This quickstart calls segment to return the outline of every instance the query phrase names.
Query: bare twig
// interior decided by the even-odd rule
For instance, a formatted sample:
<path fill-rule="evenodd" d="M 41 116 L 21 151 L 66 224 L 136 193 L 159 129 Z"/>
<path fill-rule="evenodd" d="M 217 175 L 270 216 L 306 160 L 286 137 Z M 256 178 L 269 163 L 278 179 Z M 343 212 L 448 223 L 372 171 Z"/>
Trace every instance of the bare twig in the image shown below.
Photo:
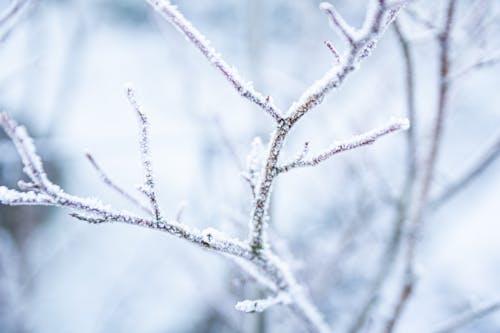
<path fill-rule="evenodd" d="M 411 125 L 407 132 L 406 130 L 407 148 L 407 171 L 405 183 L 405 187 L 403 196 L 406 197 L 406 193 L 410 191 L 416 177 L 416 171 L 417 165 L 416 161 L 417 157 L 416 140 L 417 125 L 416 118 L 415 87 L 415 80 L 414 61 L 410 44 L 404 35 L 398 20 L 396 20 L 393 25 L 397 38 L 403 54 L 405 73 L 405 84 L 407 117 Z"/>
<path fill-rule="evenodd" d="M 430 203 L 431 207 L 435 208 L 446 202 L 462 190 L 471 182 L 475 179 L 497 160 L 500 155 L 500 135 L 494 142 L 474 163 L 460 178 L 449 185 Z"/>
<path fill-rule="evenodd" d="M 432 31 L 438 31 L 439 29 L 434 22 L 430 21 L 417 11 L 416 10 L 411 8 L 412 7 L 406 7 L 404 11 L 412 20 L 422 25 L 426 28 Z"/>
<path fill-rule="evenodd" d="M 454 318 L 443 324 L 438 328 L 432 331 L 434 333 L 450 333 L 455 331 L 471 323 L 476 320 L 480 319 L 493 313 L 500 310 L 500 300 L 496 300 L 475 308 L 455 318 Z"/>
<path fill-rule="evenodd" d="M 9 7 L 3 11 L 0 15 L 0 27 L 2 27 L 17 16 L 18 16 L 21 11 L 29 2 L 29 0 L 16 0 L 12 1 Z"/>
<path fill-rule="evenodd" d="M 350 72 L 355 70 L 355 66 L 359 61 L 368 56 L 375 47 L 379 38 L 386 28 L 395 18 L 407 0 L 396 6 L 386 6 L 385 1 L 376 1 L 376 6 L 374 12 L 366 18 L 362 29 L 353 36 L 350 33 L 351 29 L 346 32 L 352 37 L 353 43 L 349 42 L 348 49 L 342 63 L 331 68 L 323 77 L 308 88 L 301 96 L 298 101 L 292 104 L 287 112 L 287 126 L 292 126 L 310 110 L 322 102 L 327 93 L 341 85 Z M 330 14 L 334 12 L 333 5 L 326 3 L 322 3 L 321 8 L 328 14 L 330 21 L 332 18 Z M 336 11 L 335 16 L 340 16 Z"/>
<path fill-rule="evenodd" d="M 104 183 L 135 205 L 140 208 L 149 215 L 154 216 L 153 212 L 136 198 L 114 182 L 103 170 L 92 155 L 89 153 L 84 154 L 88 160 L 97 172 Z"/>
<path fill-rule="evenodd" d="M 413 291 L 414 286 L 413 277 L 405 277 L 405 280 L 398 300 L 393 313 L 387 323 L 386 322 L 385 333 L 392 333 L 400 317 L 404 310 L 406 304 Z"/>
<path fill-rule="evenodd" d="M 437 110 L 437 115 L 434 125 L 431 141 L 431 146 L 423 169 L 423 173 L 421 185 L 419 192 L 416 196 L 412 212 L 410 218 L 410 226 L 405 263 L 405 272 L 404 285 L 397 297 L 396 308 L 392 316 L 388 321 L 386 333 L 391 333 L 396 326 L 412 293 L 415 288 L 415 278 L 414 265 L 418 240 L 419 235 L 423 224 L 424 216 L 428 207 L 429 196 L 438 158 L 448 102 L 450 84 L 447 78 L 450 71 L 450 52 L 451 34 L 454 21 L 456 6 L 456 0 L 449 0 L 447 5 L 445 22 L 442 30 L 438 37 L 440 54 L 439 81 L 439 90 Z"/>
<path fill-rule="evenodd" d="M 474 71 L 494 66 L 500 64 L 500 50 L 494 53 L 487 56 L 482 57 L 478 59 L 474 62 L 455 72 L 448 75 L 448 80 L 452 82 Z"/>
<path fill-rule="evenodd" d="M 397 203 L 396 214 L 393 222 L 392 222 L 388 240 L 376 269 L 377 270 L 371 283 L 367 295 L 360 308 L 359 312 L 355 315 L 349 330 L 351 333 L 360 331 L 364 325 L 370 313 L 377 303 L 381 292 L 396 263 L 396 259 L 401 247 L 405 222 L 407 220 L 409 207 L 412 201 L 412 195 L 416 177 L 416 118 L 415 95 L 415 75 L 414 64 L 411 47 L 404 35 L 397 19 L 393 25 L 403 55 L 405 71 L 406 111 L 411 125 L 406 132 L 406 157 L 407 165 L 404 183 L 400 198 Z"/>
<path fill-rule="evenodd" d="M 281 120 L 280 112 L 274 104 L 262 94 L 258 92 L 253 88 L 252 84 L 244 81 L 233 67 L 228 64 L 215 49 L 211 46 L 209 42 L 199 30 L 195 27 L 167 0 L 146 0 L 153 8 L 181 32 L 189 40 L 197 47 L 200 51 L 223 75 L 227 79 L 240 95 L 256 104 L 267 112 L 271 117 L 277 121 Z"/>
<path fill-rule="evenodd" d="M 3 11 L 0 15 L 0 29 L 3 29 L 3 31 L 0 31 L 0 42 L 3 42 L 11 32 L 15 26 L 19 19 L 26 10 L 31 0 L 14 0 L 8 8 Z"/>
<path fill-rule="evenodd" d="M 346 40 L 350 47 L 354 48 L 356 43 L 355 38 L 355 32 L 351 26 L 347 24 L 343 18 L 336 10 L 333 5 L 329 3 L 323 2 L 320 6 L 321 10 L 328 16 L 332 29 L 336 31 L 340 36 Z"/>
<path fill-rule="evenodd" d="M 335 64 L 339 64 L 342 62 L 342 58 L 337 50 L 334 45 L 330 42 L 325 40 L 324 43 L 333 55 L 335 59 Z"/>

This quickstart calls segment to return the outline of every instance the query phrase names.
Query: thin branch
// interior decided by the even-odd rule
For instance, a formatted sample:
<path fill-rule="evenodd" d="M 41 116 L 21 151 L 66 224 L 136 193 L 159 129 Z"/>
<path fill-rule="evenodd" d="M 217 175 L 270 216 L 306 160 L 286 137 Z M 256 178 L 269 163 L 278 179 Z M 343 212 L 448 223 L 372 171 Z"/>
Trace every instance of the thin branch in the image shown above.
<path fill-rule="evenodd" d="M 500 157 L 500 135 L 494 142 L 475 162 L 460 178 L 449 185 L 430 203 L 431 207 L 435 208 L 446 202 L 457 194 L 466 187 L 466 186 L 480 175 Z"/>
<path fill-rule="evenodd" d="M 474 71 L 494 66 L 500 64 L 500 52 L 497 52 L 481 58 L 459 70 L 455 73 L 449 73 L 448 80 L 452 82 Z"/>
<path fill-rule="evenodd" d="M 239 311 L 248 313 L 263 312 L 268 308 L 274 305 L 283 304 L 288 305 L 292 302 L 287 294 L 280 293 L 278 295 L 264 299 L 252 300 L 246 300 L 236 303 L 235 308 Z"/>
<path fill-rule="evenodd" d="M 434 22 L 432 22 L 428 20 L 422 15 L 417 11 L 411 8 L 412 7 L 406 7 L 404 11 L 412 20 L 422 25 L 429 30 L 434 31 L 438 31 L 439 29 Z"/>
<path fill-rule="evenodd" d="M 134 89 L 130 86 L 126 88 L 126 94 L 129 102 L 137 114 L 140 126 L 140 146 L 142 161 L 144 172 L 144 179 L 141 190 L 148 198 L 154 211 L 154 215 L 159 221 L 161 218 L 161 214 L 155 189 L 155 182 L 151 159 L 149 139 L 149 122 L 147 116 L 142 110 L 135 97 Z"/>
<path fill-rule="evenodd" d="M 221 56 L 210 44 L 203 34 L 195 27 L 167 0 L 146 0 L 154 9 L 157 12 L 180 31 L 222 74 L 231 84 L 241 96 L 256 104 L 263 109 L 276 121 L 282 120 L 279 109 L 272 103 L 272 100 L 267 98 L 262 94 L 255 90 L 251 83 L 244 81 L 233 67 L 228 64 Z"/>
<path fill-rule="evenodd" d="M 20 18 L 26 10 L 30 3 L 30 0 L 14 0 L 8 8 L 3 11 L 0 15 L 0 29 L 4 29 L 0 33 L 0 43 L 5 41 L 16 25 Z"/>
<path fill-rule="evenodd" d="M 331 42 L 325 40 L 324 43 L 333 55 L 335 59 L 335 64 L 339 64 L 342 62 L 342 58 L 337 50 Z"/>
<path fill-rule="evenodd" d="M 125 211 L 118 211 L 96 199 L 79 197 L 65 193 L 62 189 L 51 183 L 45 175 L 42 164 L 30 137 L 24 128 L 17 125 L 7 114 L 3 113 L 0 118 L 0 123 L 15 145 L 24 165 L 24 169 L 34 184 L 42 184 L 37 191 L 21 192 L 0 186 L 0 203 L 7 205 L 37 205 L 65 207 L 71 209 L 73 217 L 92 223 L 111 223 L 116 222 L 129 224 L 166 232 L 178 238 L 182 239 L 206 249 L 222 254 L 227 255 L 237 262 L 241 263 L 242 268 L 259 281 L 269 281 L 263 285 L 267 287 L 274 293 L 288 293 L 293 303 L 289 305 L 312 332 L 326 333 L 330 331 L 319 313 L 312 303 L 302 292 L 295 279 L 284 262 L 269 250 L 261 251 L 257 257 L 252 248 L 245 242 L 229 237 L 213 229 L 200 230 L 179 222 L 162 218 L 144 218 Z"/>
<path fill-rule="evenodd" d="M 303 167 L 315 166 L 324 161 L 339 153 L 372 144 L 378 139 L 388 134 L 401 130 L 405 130 L 409 128 L 409 123 L 407 119 L 393 119 L 388 124 L 352 138 L 344 141 L 334 143 L 333 146 L 325 150 L 314 157 L 305 160 L 300 158 L 288 164 L 277 167 L 277 172 L 280 173 L 287 172 L 292 169 Z"/>
<path fill-rule="evenodd" d="M 493 313 L 500 310 L 500 300 L 496 300 L 489 303 L 473 309 L 470 311 L 455 318 L 448 321 L 435 330 L 432 331 L 432 333 L 450 333 L 455 331 L 471 323 L 476 320 L 480 319 Z"/>
<path fill-rule="evenodd" d="M 29 0 L 16 0 L 12 1 L 9 7 L 3 11 L 0 15 L 0 27 L 2 27 L 17 16 L 18 16 L 21 11 L 29 2 Z"/>
<path fill-rule="evenodd" d="M 424 216 L 428 207 L 429 196 L 435 173 L 437 161 L 439 154 L 445 119 L 448 103 L 448 98 L 450 86 L 449 82 L 447 78 L 450 72 L 450 52 L 451 36 L 454 20 L 456 8 L 456 0 L 449 0 L 447 5 L 445 22 L 442 30 L 438 37 L 440 57 L 439 58 L 439 89 L 437 109 L 437 115 L 434 125 L 431 141 L 431 146 L 423 169 L 423 173 L 421 185 L 419 192 L 416 196 L 410 219 L 410 228 L 408 237 L 407 250 L 405 260 L 405 273 L 404 285 L 397 299 L 397 305 L 393 315 L 388 322 L 386 333 L 391 333 L 396 326 L 401 317 L 406 304 L 410 299 L 416 283 L 414 269 L 417 245 L 419 237 L 424 220 Z"/>
<path fill-rule="evenodd" d="M 386 324 L 384 333 L 391 333 L 394 329 L 405 308 L 406 305 L 413 291 L 414 285 L 413 281 L 413 277 L 406 277 L 401 291 L 392 315 Z"/>
<path fill-rule="evenodd" d="M 402 192 L 406 192 L 410 191 L 416 177 L 417 163 L 416 133 L 417 129 L 416 116 L 415 85 L 415 77 L 414 62 L 410 44 L 404 35 L 399 23 L 399 20 L 395 20 L 393 27 L 403 54 L 404 64 L 405 69 L 406 101 L 407 117 L 411 125 L 407 132 L 406 130 L 407 148 L 407 171 L 405 188 Z"/>
<path fill-rule="evenodd" d="M 367 57 L 376 46 L 378 40 L 387 27 L 395 18 L 400 11 L 408 1 L 404 1 L 395 6 L 386 6 L 384 1 L 376 1 L 376 7 L 373 13 L 368 15 L 363 25 L 364 28 L 357 33 L 353 44 L 349 43 L 347 52 L 341 64 L 333 66 L 324 76 L 309 87 L 301 96 L 297 102 L 293 103 L 286 113 L 289 126 L 292 126 L 309 111 L 321 103 L 326 95 L 332 90 L 339 87 L 348 75 L 356 69 L 356 64 L 362 59 Z M 333 6 L 327 3 L 322 3 L 321 8 L 325 10 L 330 20 Z M 335 11 L 335 15 L 340 16 Z M 386 20 L 382 21 L 385 16 Z"/>
<path fill-rule="evenodd" d="M 108 186 L 128 200 L 130 202 L 138 207 L 148 214 L 154 216 L 153 212 L 132 195 L 125 190 L 114 182 L 103 170 L 92 155 L 90 153 L 86 153 L 85 155 L 87 159 L 91 164 L 94 168 L 100 177 L 103 182 Z"/>
<path fill-rule="evenodd" d="M 292 104 L 287 113 L 287 118 L 278 122 L 278 126 L 273 133 L 269 142 L 267 159 L 259 183 L 250 222 L 250 230 L 249 234 L 250 244 L 257 256 L 259 251 L 267 246 L 265 230 L 267 226 L 268 208 L 273 182 L 278 173 L 277 164 L 282 148 L 290 130 L 296 123 L 300 119 L 310 110 L 321 103 L 327 93 L 340 86 L 348 75 L 355 70 L 355 64 L 370 54 L 376 45 L 378 39 L 387 26 L 396 16 L 403 5 L 387 8 L 384 1 L 379 1 L 373 15 L 368 15 L 364 25 L 366 27 L 359 35 L 355 44 L 349 48 L 348 55 L 342 64 L 336 65 L 325 74 L 323 78 L 315 83 L 304 92 L 298 102 Z M 329 8 L 329 4 L 322 4 L 321 8 Z M 381 23 L 384 17 L 388 17 L 385 24 Z"/>
<path fill-rule="evenodd" d="M 23 126 L 18 126 L 16 122 L 9 117 L 7 113 L 4 112 L 0 114 L 0 124 L 15 146 L 24 166 L 23 170 L 26 175 L 32 180 L 33 184 L 39 188 L 52 193 L 56 192 L 60 189 L 51 183 L 48 179 L 40 158 L 36 153 L 36 150 L 34 146 L 33 141 Z"/>
<path fill-rule="evenodd" d="M 337 11 L 332 4 L 326 2 L 320 3 L 320 8 L 327 16 L 329 20 L 331 26 L 333 30 L 339 34 L 339 36 L 346 40 L 350 47 L 355 47 L 356 41 L 355 32 L 353 28 L 349 25 L 346 22 L 343 18 Z"/>
<path fill-rule="evenodd" d="M 360 331 L 372 310 L 376 306 L 383 288 L 395 265 L 397 256 L 400 251 L 404 228 L 408 215 L 409 207 L 412 201 L 413 188 L 415 183 L 417 166 L 416 163 L 416 117 L 415 94 L 415 75 L 414 64 L 411 47 L 404 35 L 399 24 L 399 20 L 396 20 L 393 24 L 397 39 L 402 51 L 405 69 L 406 113 L 411 125 L 406 132 L 406 157 L 407 165 L 404 183 L 394 220 L 391 224 L 391 228 L 387 243 L 384 249 L 366 297 L 354 318 L 349 330 L 351 333 Z"/>

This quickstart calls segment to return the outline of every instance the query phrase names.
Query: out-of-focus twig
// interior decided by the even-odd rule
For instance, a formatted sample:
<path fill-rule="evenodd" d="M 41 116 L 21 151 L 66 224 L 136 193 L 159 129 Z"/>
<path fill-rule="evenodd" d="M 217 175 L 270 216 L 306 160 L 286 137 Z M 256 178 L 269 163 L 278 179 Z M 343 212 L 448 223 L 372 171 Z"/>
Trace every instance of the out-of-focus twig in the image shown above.
<path fill-rule="evenodd" d="M 4 26 L 6 24 L 11 20 L 15 18 L 21 12 L 24 7 L 29 1 L 30 0 L 15 0 L 11 2 L 10 6 L 1 13 L 0 14 L 0 27 Z"/>
<path fill-rule="evenodd" d="M 12 29 L 15 24 L 14 21 L 18 19 L 29 4 L 30 0 L 14 0 L 7 9 L 0 13 L 0 29 L 6 28 L 0 32 L 0 42 L 4 41 L 10 33 Z"/>
<path fill-rule="evenodd" d="M 500 310 L 500 300 L 495 300 L 484 305 L 476 307 L 468 312 L 450 320 L 442 325 L 436 329 L 431 332 L 433 333 L 451 333 L 471 323 L 476 320 L 480 319 L 488 315 Z"/>
<path fill-rule="evenodd" d="M 411 125 L 406 132 L 406 159 L 407 165 L 403 188 L 396 206 L 396 211 L 394 219 L 391 224 L 389 236 L 378 265 L 373 279 L 370 284 L 366 298 L 363 301 L 360 309 L 355 316 L 349 330 L 352 333 L 358 332 L 363 328 L 370 313 L 377 303 L 381 292 L 385 284 L 395 265 L 397 256 L 400 250 L 403 237 L 404 226 L 408 216 L 408 211 L 411 204 L 417 169 L 416 161 L 417 157 L 416 146 L 416 124 L 415 85 L 415 72 L 413 56 L 411 46 L 409 42 L 406 38 L 400 26 L 399 19 L 392 24 L 403 56 L 405 72 L 406 113 Z"/>
<path fill-rule="evenodd" d="M 436 208 L 453 197 L 467 186 L 471 182 L 481 174 L 500 157 L 500 134 L 496 139 L 474 163 L 459 179 L 453 182 L 444 189 L 430 204 L 432 208 Z"/>
<path fill-rule="evenodd" d="M 455 81 L 472 72 L 477 70 L 486 68 L 494 66 L 500 64 L 500 50 L 487 56 L 482 57 L 477 60 L 454 73 L 450 73 L 448 77 L 448 81 Z"/>
<path fill-rule="evenodd" d="M 437 108 L 437 113 L 431 138 L 431 146 L 423 168 L 423 174 L 419 191 L 415 197 L 415 201 L 411 208 L 408 240 L 405 261 L 405 272 L 402 281 L 402 286 L 398 295 L 395 308 L 387 323 L 385 332 L 390 333 L 394 330 L 415 288 L 416 278 L 414 269 L 416 253 L 419 237 L 429 202 L 429 196 L 435 172 L 441 144 L 446 112 L 448 108 L 448 99 L 450 83 L 447 79 L 450 72 L 450 59 L 452 31 L 456 9 L 456 0 L 448 0 L 445 21 L 442 29 L 438 36 L 439 54 L 439 90 Z"/>

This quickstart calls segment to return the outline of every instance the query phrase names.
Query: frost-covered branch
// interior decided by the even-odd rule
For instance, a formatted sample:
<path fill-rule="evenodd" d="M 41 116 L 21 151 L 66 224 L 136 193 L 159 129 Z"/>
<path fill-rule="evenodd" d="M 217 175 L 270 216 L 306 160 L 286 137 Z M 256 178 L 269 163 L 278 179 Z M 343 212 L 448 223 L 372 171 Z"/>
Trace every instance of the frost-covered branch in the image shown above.
<path fill-rule="evenodd" d="M 203 34 L 195 27 L 178 11 L 176 7 L 167 0 L 146 0 L 157 12 L 180 31 L 209 61 L 213 65 L 217 68 L 236 90 L 240 95 L 256 104 L 263 109 L 277 121 L 281 120 L 280 112 L 271 99 L 256 91 L 251 82 L 246 82 L 241 78 L 236 69 L 228 64 L 222 57 L 210 44 Z"/>
<path fill-rule="evenodd" d="M 324 75 L 322 79 L 316 82 L 303 93 L 298 102 L 293 103 L 288 110 L 286 118 L 278 122 L 278 126 L 271 136 L 268 148 L 268 153 L 257 190 L 250 225 L 249 237 L 251 246 L 255 253 L 266 247 L 267 243 L 265 231 L 267 225 L 269 200 L 273 182 L 278 173 L 277 164 L 284 143 L 291 129 L 304 114 L 322 102 L 326 94 L 342 84 L 349 73 L 353 72 L 357 63 L 363 58 L 369 55 L 374 48 L 378 39 L 387 26 L 392 22 L 405 2 L 401 2 L 394 6 L 389 6 L 383 1 L 374 1 L 375 9 L 373 14 L 368 14 L 362 30 L 357 33 L 353 45 L 349 45 L 347 55 L 341 63 L 336 65 Z M 324 10 L 332 7 L 327 3 L 322 3 L 320 7 Z"/>
<path fill-rule="evenodd" d="M 278 164 L 281 151 L 292 128 L 304 114 L 322 102 L 326 94 L 342 84 L 349 73 L 353 72 L 360 60 L 368 56 L 375 46 L 382 33 L 407 1 L 402 1 L 389 5 L 383 0 L 374 0 L 373 11 L 369 11 L 362 29 L 356 30 L 349 27 L 331 5 L 322 4 L 321 8 L 325 10 L 333 24 L 348 41 L 348 48 L 341 58 L 331 43 L 329 47 L 337 56 L 337 64 L 302 94 L 298 102 L 291 105 L 285 119 L 273 104 L 271 99 L 255 91 L 251 84 L 244 82 L 237 73 L 209 44 L 203 35 L 167 0 L 146 0 L 164 18 L 181 31 L 224 76 L 241 95 L 263 108 L 276 122 L 276 127 L 269 142 L 267 151 L 261 154 L 259 140 L 255 142 L 246 177 L 251 185 L 254 196 L 248 239 L 244 241 L 229 237 L 214 229 L 198 230 L 176 220 L 170 220 L 163 217 L 158 203 L 149 146 L 148 119 L 137 102 L 132 89 L 127 88 L 127 98 L 139 117 L 141 157 L 144 170 L 144 183 L 142 187 L 152 206 L 153 216 L 143 217 L 124 211 L 116 209 L 94 198 L 84 198 L 68 194 L 56 185 L 52 184 L 46 175 L 31 139 L 25 130 L 3 113 L 1 123 L 15 145 L 23 162 L 25 172 L 31 180 L 20 184 L 27 192 L 0 187 L 0 203 L 11 205 L 46 205 L 64 207 L 71 210 L 71 216 L 92 223 L 121 222 L 167 232 L 176 237 L 231 258 L 250 274 L 274 297 L 253 301 L 238 302 L 237 309 L 248 311 L 262 311 L 273 304 L 285 304 L 304 322 L 310 332 L 330 332 L 327 323 L 308 297 L 304 287 L 300 286 L 284 261 L 273 252 L 267 238 L 267 231 L 269 213 L 268 209 L 273 183 L 280 171 Z M 307 145 L 292 166 L 288 165 L 286 169 L 317 164 L 340 152 L 372 143 L 384 135 L 408 127 L 408 121 L 399 119 L 350 140 L 342 142 L 310 159 L 306 159 Z M 102 178 L 112 183 L 99 167 L 95 165 Z"/>
<path fill-rule="evenodd" d="M 246 300 L 239 302 L 234 306 L 239 311 L 248 313 L 261 312 L 274 305 L 283 304 L 287 305 L 291 303 L 290 297 L 286 294 L 280 293 L 278 295 L 264 299 L 252 300 Z"/>
<path fill-rule="evenodd" d="M 331 4 L 325 2 L 319 6 L 327 15 L 332 24 L 344 37 L 348 42 L 347 49 L 339 64 L 334 65 L 323 77 L 308 88 L 302 95 L 297 102 L 293 103 L 287 112 L 287 119 L 290 125 L 294 124 L 304 115 L 322 102 L 327 93 L 341 85 L 350 72 L 355 70 L 358 62 L 362 59 L 368 56 L 375 47 L 381 35 L 389 24 L 393 21 L 401 9 L 407 1 L 403 1 L 393 5 L 386 4 L 385 1 L 374 1 L 375 8 L 372 13 L 368 13 L 362 29 L 356 31 L 354 28 L 348 26 Z"/>
<path fill-rule="evenodd" d="M 488 315 L 500 310 L 500 298 L 485 305 L 476 307 L 466 313 L 454 318 L 447 322 L 441 325 L 440 327 L 433 331 L 433 333 L 451 333 L 469 324 L 474 321 L 482 318 Z"/>
<path fill-rule="evenodd" d="M 407 130 L 409 127 L 409 123 L 407 119 L 393 119 L 387 124 L 379 128 L 377 128 L 363 134 L 355 136 L 352 138 L 344 141 L 336 142 L 329 148 L 309 159 L 304 159 L 302 156 L 290 163 L 276 168 L 278 173 L 286 172 L 292 169 L 302 167 L 315 166 L 324 161 L 339 153 L 350 150 L 367 145 L 373 144 L 378 139 L 388 134 L 401 130 Z"/>
<path fill-rule="evenodd" d="M 155 189 L 155 182 L 151 159 L 149 139 L 149 123 L 147 115 L 142 110 L 135 97 L 135 93 L 132 87 L 128 86 L 126 89 L 126 94 L 129 102 L 137 114 L 140 125 L 140 145 L 141 155 L 144 172 L 144 179 L 143 183 L 140 187 L 140 189 L 148 198 L 154 211 L 154 215 L 159 221 L 161 218 L 161 214 Z"/>
<path fill-rule="evenodd" d="M 349 25 L 346 22 L 343 18 L 337 11 L 332 4 L 326 2 L 320 3 L 320 9 L 327 15 L 331 25 L 332 29 L 336 31 L 340 36 L 346 40 L 350 47 L 355 47 L 356 42 L 355 41 L 356 37 L 353 28 Z"/>
<path fill-rule="evenodd" d="M 24 170 L 30 179 L 30 183 L 24 182 L 22 187 L 28 187 L 34 190 L 26 192 L 17 191 L 0 185 L 0 203 L 7 205 L 38 205 L 63 207 L 71 210 L 70 215 L 78 219 L 94 224 L 120 222 L 135 225 L 166 232 L 178 238 L 182 239 L 206 249 L 229 256 L 239 263 L 248 273 L 255 277 L 257 281 L 268 281 L 263 284 L 273 292 L 286 294 L 292 302 L 291 307 L 303 321 L 311 332 L 329 332 L 327 326 L 314 306 L 302 292 L 295 279 L 284 262 L 269 250 L 263 251 L 257 257 L 248 243 L 229 237 L 218 231 L 213 229 L 198 230 L 178 221 L 170 220 L 160 217 L 147 218 L 138 216 L 126 211 L 117 210 L 99 200 L 92 198 L 84 198 L 68 194 L 50 181 L 44 171 L 43 166 L 31 138 L 23 127 L 16 124 L 6 113 L 2 113 L 0 123 L 15 145 L 24 165 Z"/>

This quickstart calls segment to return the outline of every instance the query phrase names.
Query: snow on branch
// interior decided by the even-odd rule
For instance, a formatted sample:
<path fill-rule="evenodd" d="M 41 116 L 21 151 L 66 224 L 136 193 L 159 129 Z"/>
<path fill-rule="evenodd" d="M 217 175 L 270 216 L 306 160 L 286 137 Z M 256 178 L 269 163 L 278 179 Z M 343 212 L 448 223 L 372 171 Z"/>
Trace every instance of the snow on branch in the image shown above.
<path fill-rule="evenodd" d="M 350 47 L 355 47 L 355 32 L 351 26 L 347 24 L 343 18 L 336 10 L 332 4 L 326 2 L 320 3 L 320 9 L 327 15 L 331 25 L 332 29 L 339 33 L 340 37 L 344 38 L 348 43 Z"/>
<path fill-rule="evenodd" d="M 331 147 L 313 157 L 308 159 L 304 159 L 304 154 L 301 154 L 298 159 L 288 164 L 277 167 L 278 173 L 286 172 L 292 169 L 301 167 L 314 166 L 322 162 L 339 153 L 374 143 L 378 139 L 388 134 L 401 130 L 405 130 L 409 128 L 409 121 L 404 117 L 403 119 L 393 119 L 387 124 L 381 127 L 372 130 L 363 134 L 355 136 L 347 140 L 334 143 Z"/>
<path fill-rule="evenodd" d="M 215 49 L 210 44 L 203 34 L 195 27 L 178 11 L 176 7 L 167 0 L 146 0 L 158 13 L 180 31 L 209 61 L 213 65 L 221 72 L 223 76 L 227 79 L 240 95 L 256 104 L 263 109 L 277 121 L 281 120 L 280 112 L 270 97 L 266 97 L 255 90 L 251 82 L 245 82 L 239 75 L 236 69 L 229 65 Z"/>
<path fill-rule="evenodd" d="M 3 112 L 0 116 L 0 124 L 15 146 L 21 158 L 24 167 L 23 168 L 24 173 L 31 179 L 32 183 L 26 183 L 26 185 L 33 188 L 42 189 L 48 192 L 56 192 L 60 189 L 49 181 L 42 164 L 41 160 L 36 151 L 33 141 L 23 126 L 19 126 L 16 122 L 9 117 L 7 113 Z"/>
<path fill-rule="evenodd" d="M 340 63 L 336 64 L 318 81 L 312 85 L 303 93 L 298 102 L 293 103 L 288 110 L 286 118 L 278 121 L 278 125 L 273 133 L 268 146 L 268 155 L 257 186 L 250 225 L 249 238 L 251 247 L 256 254 L 268 246 L 266 236 L 269 200 L 274 179 L 279 172 L 277 165 L 282 148 L 291 129 L 303 115 L 316 106 L 320 104 L 328 92 L 341 85 L 349 73 L 353 72 L 357 63 L 363 58 L 367 57 L 375 46 L 378 39 L 388 26 L 394 19 L 406 2 L 402 1 L 388 6 L 384 0 L 374 1 L 375 7 L 374 13 L 369 12 L 361 30 L 354 34 L 354 29 L 348 29 L 345 22 L 334 9 L 331 5 L 324 3 L 320 7 L 326 11 L 335 26 L 339 26 L 342 33 L 346 34 L 352 42 L 348 44 L 347 57 L 336 57 Z M 335 54 L 339 54 L 330 42 L 329 48 Z"/>
<path fill-rule="evenodd" d="M 281 293 L 273 297 L 269 297 L 265 299 L 251 300 L 246 300 L 239 302 L 235 305 L 236 310 L 243 312 L 249 313 L 262 312 L 268 308 L 274 305 L 283 304 L 290 304 L 291 302 L 290 298 L 288 294 Z"/>
<path fill-rule="evenodd" d="M 368 56 L 375 47 L 378 40 L 387 27 L 396 17 L 399 12 L 405 5 L 409 1 L 400 1 L 390 5 L 380 0 L 374 0 L 375 4 L 375 9 L 367 15 L 362 29 L 356 30 L 347 24 L 344 20 L 331 4 L 324 2 L 319 7 L 326 13 L 333 28 L 339 32 L 348 42 L 347 49 L 344 57 L 336 56 L 341 62 L 334 65 L 324 76 L 309 87 L 301 96 L 297 102 L 293 103 L 287 112 L 287 119 L 292 126 L 295 123 L 305 114 L 310 110 L 322 102 L 327 93 L 341 85 L 348 74 L 356 69 L 357 62 Z M 335 54 L 339 54 L 330 42 L 329 48 Z"/>
<path fill-rule="evenodd" d="M 230 257 L 264 287 L 270 290 L 273 297 L 252 301 L 247 300 L 237 304 L 236 308 L 245 312 L 258 312 L 276 304 L 288 305 L 311 332 L 330 332 L 326 321 L 306 295 L 305 288 L 298 284 L 285 262 L 272 251 L 267 239 L 267 230 L 269 214 L 269 204 L 274 180 L 279 173 L 295 167 L 315 165 L 338 153 L 372 143 L 382 136 L 408 127 L 407 119 L 396 119 L 384 126 L 335 145 L 312 159 L 305 159 L 308 152 L 308 143 L 294 162 L 284 166 L 278 166 L 279 157 L 291 129 L 305 113 L 320 103 L 328 92 L 339 86 L 362 58 L 366 57 L 375 46 L 381 34 L 407 1 L 401 1 L 389 6 L 382 0 L 374 0 L 374 10 L 369 12 L 362 29 L 357 31 L 349 27 L 331 5 L 324 4 L 320 7 L 327 13 L 331 22 L 348 41 L 348 49 L 342 58 L 331 42 L 326 44 L 336 57 L 337 63 L 322 78 L 303 93 L 298 102 L 290 106 L 285 119 L 269 98 L 255 91 L 251 84 L 243 81 L 235 69 L 228 65 L 203 36 L 168 0 L 146 0 L 150 5 L 195 45 L 202 53 L 226 78 L 241 96 L 255 103 L 271 115 L 277 124 L 265 152 L 259 140 L 254 141 L 254 148 L 250 157 L 246 178 L 250 183 L 254 197 L 250 219 L 248 240 L 244 241 L 229 237 L 214 229 L 198 230 L 176 220 L 167 220 L 162 216 L 157 198 L 149 145 L 149 126 L 148 119 L 136 99 L 132 88 L 127 88 L 127 98 L 138 116 L 140 128 L 140 146 L 144 175 L 142 190 L 149 199 L 153 213 L 144 218 L 125 211 L 117 210 L 94 198 L 84 198 L 68 194 L 56 185 L 52 184 L 46 175 L 40 158 L 37 154 L 31 139 L 24 128 L 19 126 L 4 113 L 0 118 L 0 123 L 14 144 L 21 158 L 30 182 L 20 182 L 21 191 L 0 187 L 0 203 L 11 205 L 48 205 L 69 208 L 73 217 L 92 223 L 121 222 L 166 232 L 174 236 L 204 248 Z M 90 154 L 88 158 L 100 175 L 104 182 L 136 204 L 136 200 L 111 181 L 97 164 Z"/>
<path fill-rule="evenodd" d="M 25 167 L 26 172 L 33 183 L 21 182 L 25 188 L 32 188 L 32 191 L 23 192 L 0 186 L 0 203 L 7 205 L 38 205 L 63 207 L 71 210 L 70 216 L 94 224 L 119 222 L 143 227 L 165 232 L 211 251 L 228 256 L 236 261 L 244 269 L 258 281 L 269 281 L 268 287 L 274 292 L 288 294 L 298 316 L 309 328 L 311 332 L 329 332 L 321 328 L 326 326 L 313 304 L 301 294 L 292 292 L 297 289 L 297 282 L 285 263 L 269 250 L 263 251 L 257 257 L 248 243 L 229 237 L 222 233 L 211 228 L 200 230 L 180 222 L 163 218 L 150 218 L 137 216 L 129 212 L 117 210 L 97 199 L 80 197 L 68 194 L 56 185 L 52 184 L 45 174 L 41 160 L 37 154 L 31 138 L 23 127 L 17 125 L 7 114 L 3 112 L 0 124 L 14 143 Z"/>

